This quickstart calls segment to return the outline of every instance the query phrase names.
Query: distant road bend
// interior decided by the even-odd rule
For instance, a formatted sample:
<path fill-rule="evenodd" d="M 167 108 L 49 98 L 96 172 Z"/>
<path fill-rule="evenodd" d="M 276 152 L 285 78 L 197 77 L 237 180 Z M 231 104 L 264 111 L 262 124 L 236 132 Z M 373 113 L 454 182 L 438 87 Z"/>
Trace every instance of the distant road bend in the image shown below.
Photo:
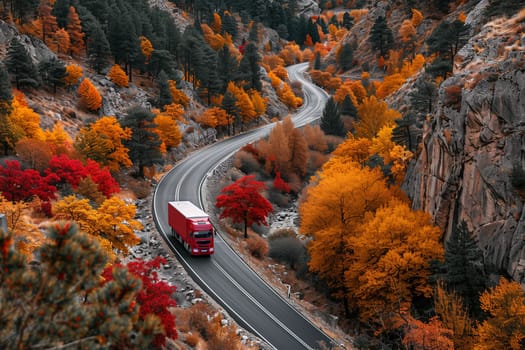
<path fill-rule="evenodd" d="M 255 141 L 267 135 L 275 124 L 270 124 L 213 144 L 197 151 L 175 165 L 173 169 L 161 179 L 156 188 L 153 199 L 153 215 L 159 232 L 177 256 L 181 263 L 196 282 L 212 297 L 243 327 L 258 336 L 274 348 L 280 350 L 320 349 L 320 341 L 329 346 L 332 340 L 316 326 L 310 322 L 265 282 L 225 243 L 220 234 L 216 236 L 215 254 L 211 258 L 203 257 L 190 257 L 179 243 L 169 238 L 170 229 L 167 218 L 167 202 L 174 200 L 189 200 L 203 208 L 202 187 L 207 176 L 220 164 L 231 156 L 244 145 Z M 325 92 L 312 84 L 303 76 L 307 66 L 307 62 L 288 67 L 289 79 L 300 81 L 303 85 L 304 96 L 303 105 L 293 116 L 295 126 L 303 126 L 312 122 L 321 116 L 327 97 Z"/>

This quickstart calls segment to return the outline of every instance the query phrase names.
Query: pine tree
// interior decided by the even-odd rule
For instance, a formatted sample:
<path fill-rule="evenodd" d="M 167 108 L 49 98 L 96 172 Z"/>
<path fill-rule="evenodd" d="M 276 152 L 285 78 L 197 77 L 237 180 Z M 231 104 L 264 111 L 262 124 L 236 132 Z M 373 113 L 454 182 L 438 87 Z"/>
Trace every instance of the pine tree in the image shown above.
<path fill-rule="evenodd" d="M 394 42 L 393 35 L 391 30 L 388 26 L 385 17 L 379 16 L 376 20 L 371 30 L 370 34 L 369 39 L 372 45 L 372 48 L 379 51 L 380 56 L 386 57 L 389 49 L 393 46 Z"/>
<path fill-rule="evenodd" d="M 313 69 L 316 70 L 320 70 L 321 68 L 321 56 L 320 52 L 316 52 L 315 57 Z"/>
<path fill-rule="evenodd" d="M 53 8 L 51 12 L 52 15 L 55 16 L 59 28 L 65 28 L 67 24 L 67 18 L 71 0 L 56 0 L 54 3 Z"/>
<path fill-rule="evenodd" d="M 439 26 L 435 28 L 426 41 L 429 54 L 437 53 L 438 57 L 434 61 L 427 69 L 430 72 L 435 76 L 440 75 L 445 79 L 450 71 L 451 73 L 455 55 L 466 42 L 468 38 L 469 26 L 458 20 L 452 22 L 446 21 L 441 22 Z"/>
<path fill-rule="evenodd" d="M 221 81 L 221 87 L 220 92 L 223 93 L 225 92 L 229 82 L 232 81 L 238 69 L 238 63 L 236 59 L 231 54 L 229 49 L 226 45 L 218 52 L 218 67 L 217 65 L 218 76 Z"/>
<path fill-rule="evenodd" d="M 159 107 L 164 110 L 164 106 L 168 105 L 172 103 L 172 97 L 168 81 L 168 77 L 164 70 L 161 70 L 157 78 L 157 84 L 159 88 Z"/>
<path fill-rule="evenodd" d="M 352 101 L 352 100 L 349 95 L 346 95 L 342 103 L 341 108 L 341 114 L 347 116 L 351 117 L 353 120 L 357 120 L 357 110 Z"/>
<path fill-rule="evenodd" d="M 350 43 L 344 43 L 346 44 L 342 44 L 341 50 L 340 50 L 338 58 L 338 62 L 339 66 L 343 72 L 347 71 L 353 67 L 353 51 L 352 47 Z"/>
<path fill-rule="evenodd" d="M 422 132 L 422 124 L 417 117 L 415 113 L 409 112 L 399 119 L 395 119 L 396 126 L 392 132 L 392 140 L 396 143 L 400 145 L 405 146 L 410 152 L 415 152 L 421 136 Z"/>
<path fill-rule="evenodd" d="M 483 255 L 476 240 L 468 230 L 465 222 L 461 222 L 451 233 L 451 235 L 445 245 L 445 258 L 444 267 L 446 271 L 443 279 L 447 286 L 455 291 L 463 300 L 473 314 L 479 316 L 480 312 L 479 303 L 479 298 L 485 287 L 485 275 L 483 267 Z"/>
<path fill-rule="evenodd" d="M 162 163 L 162 155 L 160 151 L 160 147 L 162 142 L 158 134 L 153 130 L 157 127 L 153 122 L 155 115 L 148 110 L 140 107 L 133 107 L 128 109 L 122 122 L 122 126 L 131 129 L 132 133 L 131 139 L 126 141 L 125 145 L 129 150 L 129 156 L 138 169 L 138 177 L 144 177 L 144 167 L 148 167 L 153 165 Z"/>
<path fill-rule="evenodd" d="M 245 90 L 254 89 L 261 92 L 262 86 L 260 79 L 260 65 L 259 67 L 260 57 L 257 48 L 254 43 L 248 43 L 245 48 L 245 53 L 240 63 L 239 68 L 236 79 L 238 81 L 243 81 L 247 84 L 244 84 Z"/>
<path fill-rule="evenodd" d="M 19 89 L 24 86 L 29 86 L 34 87 L 38 86 L 38 74 L 35 66 L 32 61 L 32 60 L 27 51 L 20 41 L 15 36 L 10 42 L 10 43 L 5 62 L 8 72 L 15 77 L 15 85 L 17 89 Z"/>
<path fill-rule="evenodd" d="M 55 94 L 58 86 L 64 85 L 67 74 L 66 68 L 64 62 L 54 57 L 50 58 L 52 59 L 42 60 L 38 65 L 38 69 L 43 82 L 53 88 L 53 93 Z"/>
<path fill-rule="evenodd" d="M 414 90 L 408 94 L 409 96 L 412 109 L 419 113 L 427 115 L 432 113 L 434 102 L 437 96 L 437 88 L 435 84 L 431 81 L 425 79 L 423 80 L 418 80 L 414 86 Z"/>
<path fill-rule="evenodd" d="M 330 97 L 327 102 L 323 111 L 323 114 L 321 118 L 321 128 L 325 134 L 339 136 L 343 137 L 347 134 L 343 123 L 341 119 L 341 113 L 340 109 L 338 105 L 332 97 Z"/>
<path fill-rule="evenodd" d="M 98 23 L 93 29 L 92 35 L 90 37 L 88 41 L 87 50 L 89 57 L 89 61 L 91 66 L 100 74 L 103 69 L 109 64 L 109 57 L 111 52 L 109 43 L 104 32 Z"/>
<path fill-rule="evenodd" d="M 235 135 L 235 127 L 234 120 L 236 120 L 238 116 L 238 109 L 236 105 L 236 98 L 231 92 L 227 91 L 225 92 L 222 102 L 222 108 L 227 112 L 228 116 L 228 135 Z"/>
<path fill-rule="evenodd" d="M 150 348 L 155 336 L 160 334 L 162 327 L 159 319 L 154 316 L 146 322 L 137 322 L 140 310 L 135 301 L 141 289 L 141 280 L 122 268 L 113 270 L 113 280 L 102 285 L 100 276 L 107 262 L 107 257 L 96 241 L 84 234 L 78 232 L 77 224 L 65 223 L 49 225 L 48 238 L 37 253 L 38 260 L 28 264 L 26 256 L 13 247 L 13 237 L 11 232 L 0 232 L 0 306 L 2 313 L 0 332 L 0 348 L 7 349 L 51 348 L 103 348 L 110 344 L 115 348 Z"/>
<path fill-rule="evenodd" d="M 13 97 L 12 92 L 12 88 L 10 82 L 9 76 L 6 67 L 2 64 L 0 64 L 0 117 L 7 115 L 11 109 L 11 104 Z"/>
<path fill-rule="evenodd" d="M 353 26 L 354 24 L 352 15 L 351 17 L 348 12 L 345 12 L 343 16 L 343 22 L 342 24 L 345 29 L 350 30 Z"/>

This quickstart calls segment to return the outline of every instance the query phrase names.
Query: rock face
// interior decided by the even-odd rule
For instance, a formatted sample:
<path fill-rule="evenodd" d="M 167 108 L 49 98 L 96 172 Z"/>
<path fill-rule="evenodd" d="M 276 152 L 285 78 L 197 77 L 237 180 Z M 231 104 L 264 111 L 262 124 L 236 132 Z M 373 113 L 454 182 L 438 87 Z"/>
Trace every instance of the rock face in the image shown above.
<path fill-rule="evenodd" d="M 311 16 L 320 14 L 320 9 L 316 1 L 312 0 L 298 0 L 296 5 L 297 7 L 297 11 L 298 15 L 304 15 L 308 17 Z"/>
<path fill-rule="evenodd" d="M 465 221 L 469 229 L 477 238 L 484 255 L 484 263 L 506 272 L 525 287 L 525 220 L 524 199 L 512 184 L 512 173 L 517 169 L 525 170 L 525 38 L 521 36 L 524 14 L 519 14 L 510 19 L 493 21 L 487 24 L 462 48 L 456 57 L 454 75 L 442 83 L 439 92 L 437 111 L 426 124 L 423 134 L 422 148 L 417 157 L 410 166 L 403 187 L 411 198 L 415 209 L 421 209 L 431 214 L 436 224 L 443 229 L 445 240 L 460 221 Z"/>

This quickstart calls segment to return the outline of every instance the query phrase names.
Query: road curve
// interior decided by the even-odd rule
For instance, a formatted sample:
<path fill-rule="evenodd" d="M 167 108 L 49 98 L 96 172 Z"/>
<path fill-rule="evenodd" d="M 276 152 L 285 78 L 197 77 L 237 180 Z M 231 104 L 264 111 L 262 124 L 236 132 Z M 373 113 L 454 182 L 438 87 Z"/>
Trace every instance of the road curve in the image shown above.
<path fill-rule="evenodd" d="M 303 316 L 265 282 L 225 243 L 220 234 L 217 235 L 215 254 L 211 257 L 190 257 L 180 244 L 168 236 L 170 231 L 167 221 L 167 202 L 173 200 L 189 200 L 202 207 L 202 185 L 208 175 L 220 164 L 231 156 L 242 146 L 255 141 L 267 135 L 275 124 L 270 124 L 213 144 L 197 151 L 178 163 L 159 182 L 153 195 L 153 215 L 158 231 L 176 255 L 181 263 L 196 282 L 212 297 L 242 326 L 258 336 L 274 348 L 279 350 L 320 349 L 320 341 L 330 345 L 331 339 Z M 296 126 L 302 126 L 312 122 L 321 116 L 327 97 L 325 92 L 312 84 L 303 76 L 308 64 L 303 63 L 288 67 L 289 79 L 302 82 L 304 94 L 303 105 L 292 118 Z M 206 203 L 208 207 L 214 203 Z"/>

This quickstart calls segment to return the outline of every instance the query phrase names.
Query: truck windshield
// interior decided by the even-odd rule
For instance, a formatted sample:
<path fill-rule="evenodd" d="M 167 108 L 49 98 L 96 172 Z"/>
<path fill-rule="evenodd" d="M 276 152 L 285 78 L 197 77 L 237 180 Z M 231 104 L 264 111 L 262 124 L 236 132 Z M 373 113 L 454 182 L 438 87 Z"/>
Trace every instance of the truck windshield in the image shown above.
<path fill-rule="evenodd" d="M 212 232 L 208 230 L 209 231 L 196 231 L 193 233 L 195 238 L 207 238 L 212 236 Z"/>

